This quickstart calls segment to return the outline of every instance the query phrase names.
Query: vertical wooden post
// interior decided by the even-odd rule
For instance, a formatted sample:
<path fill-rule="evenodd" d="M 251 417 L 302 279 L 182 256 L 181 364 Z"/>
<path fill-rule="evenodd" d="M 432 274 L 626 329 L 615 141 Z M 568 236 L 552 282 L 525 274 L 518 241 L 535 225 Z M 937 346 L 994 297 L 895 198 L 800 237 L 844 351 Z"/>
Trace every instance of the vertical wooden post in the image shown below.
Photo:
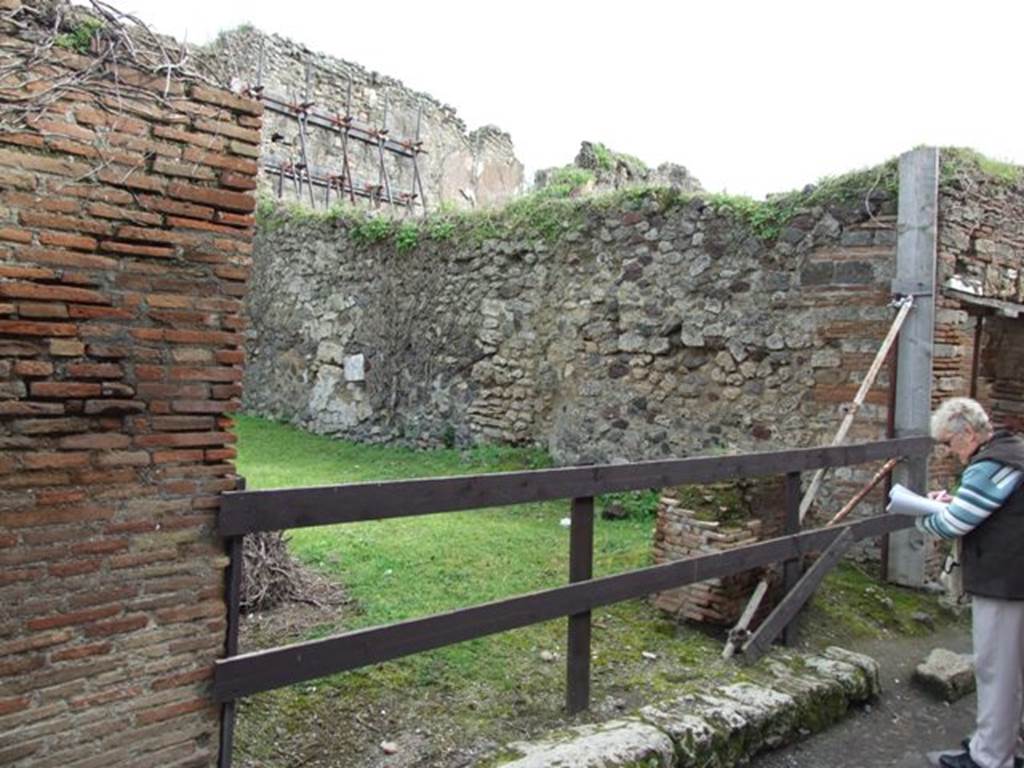
<path fill-rule="evenodd" d="M 238 638 L 239 634 L 241 593 L 244 563 L 244 536 L 230 537 L 226 542 L 226 549 L 229 559 L 229 564 L 226 577 L 226 598 L 228 610 L 227 633 L 224 653 L 228 657 L 238 655 Z M 221 742 L 218 763 L 218 768 L 231 768 L 235 719 L 235 700 L 222 704 L 221 723 Z M 236 490 L 245 490 L 246 482 L 244 477 L 238 476 Z"/>
<path fill-rule="evenodd" d="M 589 704 L 591 645 L 591 611 L 570 615 L 568 622 L 567 677 L 567 693 L 566 704 L 567 712 L 572 715 L 588 708 Z M 569 573 L 570 583 L 591 579 L 593 574 L 594 497 L 581 497 L 572 499 L 570 541 L 570 564 Z"/>
<path fill-rule="evenodd" d="M 934 337 L 937 255 L 939 151 L 935 148 L 923 147 L 904 154 L 899 158 L 899 189 L 896 262 L 896 279 L 893 284 L 893 293 L 900 295 L 914 294 L 915 302 L 899 338 L 899 350 L 895 420 L 896 438 L 928 434 L 931 408 L 933 344 Z M 923 534 L 915 528 L 894 532 L 890 538 L 888 572 L 889 580 L 908 586 L 923 586 L 925 578 L 926 549 Z M 894 480 L 920 493 L 926 492 L 928 467 L 927 456 L 904 461 L 894 472 Z"/>
<path fill-rule="evenodd" d="M 785 475 L 785 510 L 784 535 L 791 535 L 800 532 L 801 476 L 799 472 L 790 472 Z M 783 565 L 783 578 L 785 595 L 789 594 L 800 579 L 802 572 L 802 561 L 798 558 L 785 561 Z M 785 626 L 782 633 L 782 643 L 788 646 L 795 642 L 795 619 Z"/>

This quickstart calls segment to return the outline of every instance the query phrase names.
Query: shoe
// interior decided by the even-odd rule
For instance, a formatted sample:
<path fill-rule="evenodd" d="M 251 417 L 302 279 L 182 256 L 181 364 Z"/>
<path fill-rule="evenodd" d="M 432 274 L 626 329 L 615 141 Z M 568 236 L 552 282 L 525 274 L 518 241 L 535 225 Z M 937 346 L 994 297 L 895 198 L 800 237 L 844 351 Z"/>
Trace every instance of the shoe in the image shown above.
<path fill-rule="evenodd" d="M 939 760 L 939 765 L 945 768 L 981 768 L 973 760 L 970 756 L 969 750 L 955 755 L 942 755 Z"/>
<path fill-rule="evenodd" d="M 971 739 L 970 737 L 965 737 L 960 744 L 965 751 L 969 756 Z M 1014 759 L 1014 768 L 1024 768 L 1024 757 L 1017 755 Z"/>

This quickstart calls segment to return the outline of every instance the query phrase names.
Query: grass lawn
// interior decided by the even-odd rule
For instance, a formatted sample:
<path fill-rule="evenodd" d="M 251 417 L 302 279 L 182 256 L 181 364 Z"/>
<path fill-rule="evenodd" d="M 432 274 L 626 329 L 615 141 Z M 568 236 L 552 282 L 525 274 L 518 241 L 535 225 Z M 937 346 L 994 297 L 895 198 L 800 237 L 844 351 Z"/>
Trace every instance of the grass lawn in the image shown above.
<path fill-rule="evenodd" d="M 242 700 L 236 747 L 243 766 L 463 765 L 484 749 L 549 728 L 563 719 L 565 619 L 483 638 Z M 569 506 L 567 501 L 293 530 L 290 548 L 301 561 L 343 587 L 352 604 L 334 610 L 305 609 L 275 622 L 252 616 L 243 625 L 243 651 L 407 619 L 564 584 L 568 581 L 568 529 L 559 525 Z M 423 451 L 343 443 L 252 417 L 237 418 L 238 468 L 251 489 L 519 470 L 550 465 L 538 451 L 501 448 Z M 748 677 L 749 670 L 720 660 L 721 642 L 699 631 L 680 629 L 639 599 L 598 610 L 593 617 L 592 710 L 581 719 L 604 719 L 642 702 L 698 686 L 709 679 L 724 681 Z M 838 569 L 811 612 L 833 628 L 850 614 L 851 633 L 884 629 L 915 631 L 908 613 L 931 606 L 931 598 L 875 585 L 851 566 Z M 605 575 L 650 565 L 653 518 L 639 515 L 619 521 L 595 520 L 595 575 Z M 395 740 L 406 760 L 386 759 L 378 743 Z M 650 500 L 650 494 L 626 500 L 633 504 Z M 898 600 L 878 601 L 895 592 Z"/>

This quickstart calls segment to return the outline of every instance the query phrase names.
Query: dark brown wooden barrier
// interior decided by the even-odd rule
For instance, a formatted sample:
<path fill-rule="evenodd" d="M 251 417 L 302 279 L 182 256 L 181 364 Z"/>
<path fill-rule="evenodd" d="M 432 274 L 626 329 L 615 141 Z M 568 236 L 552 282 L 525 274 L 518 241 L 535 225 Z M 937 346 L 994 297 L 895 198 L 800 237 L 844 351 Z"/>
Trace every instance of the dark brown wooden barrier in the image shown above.
<path fill-rule="evenodd" d="M 799 504 L 799 471 L 858 464 L 895 457 L 921 457 L 931 449 L 930 437 L 914 437 L 852 445 L 664 461 L 531 471 L 499 474 L 277 490 L 226 492 L 220 514 L 220 533 L 228 539 L 230 552 L 239 553 L 241 537 L 251 532 L 409 516 L 568 498 L 572 500 L 569 585 L 417 619 L 340 634 L 319 640 L 225 658 L 217 662 L 213 694 L 221 702 L 294 683 L 557 618 L 569 616 L 567 709 L 572 713 L 587 707 L 589 697 L 590 613 L 594 608 L 777 562 L 785 562 L 787 586 L 799 585 L 798 565 L 804 555 L 828 548 L 840 537 L 843 545 L 910 526 L 909 517 L 884 515 L 826 529 L 798 532 L 725 552 L 695 557 L 596 579 L 592 578 L 594 496 L 606 493 L 779 474 L 787 475 L 789 506 Z M 232 590 L 230 622 L 238 622 L 237 590 Z M 234 556 L 232 582 L 236 584 L 242 558 Z"/>

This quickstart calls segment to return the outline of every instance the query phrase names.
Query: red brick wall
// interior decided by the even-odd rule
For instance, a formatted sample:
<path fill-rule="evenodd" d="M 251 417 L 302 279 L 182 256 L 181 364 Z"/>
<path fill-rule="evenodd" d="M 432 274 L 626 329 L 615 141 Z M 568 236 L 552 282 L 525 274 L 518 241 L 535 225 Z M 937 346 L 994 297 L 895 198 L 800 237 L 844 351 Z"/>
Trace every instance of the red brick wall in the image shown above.
<path fill-rule="evenodd" d="M 219 714 L 209 697 L 213 661 L 223 654 L 225 634 L 224 555 L 214 528 L 219 493 L 235 485 L 230 413 L 239 407 L 242 356 L 242 300 L 250 265 L 255 160 L 260 138 L 260 105 L 208 87 L 172 82 L 166 99 L 158 98 L 166 83 L 121 69 L 121 99 L 99 101 L 87 91 L 71 90 L 20 133 L 0 134 L 0 765 L 213 765 L 218 751 Z M 55 50 L 44 77 L 86 64 L 85 59 Z M 24 52 L 19 41 L 0 35 L 3 53 Z"/>
<path fill-rule="evenodd" d="M 815 314 L 815 332 L 826 344 L 830 354 L 811 359 L 810 374 L 813 380 L 804 412 L 821 423 L 818 439 L 819 445 L 831 442 L 876 356 L 897 312 L 892 305 L 891 280 L 895 276 L 896 250 L 896 219 L 890 214 L 844 227 L 839 247 L 815 248 L 808 260 L 808 269 L 815 268 L 830 277 L 813 286 L 805 285 L 797 300 L 800 306 Z M 885 439 L 889 382 L 889 364 L 884 363 L 849 429 L 846 443 Z M 880 467 L 880 463 L 830 471 L 817 496 L 818 524 L 826 521 L 866 484 Z M 854 518 L 880 513 L 882 492 L 873 493 L 857 508 Z"/>

